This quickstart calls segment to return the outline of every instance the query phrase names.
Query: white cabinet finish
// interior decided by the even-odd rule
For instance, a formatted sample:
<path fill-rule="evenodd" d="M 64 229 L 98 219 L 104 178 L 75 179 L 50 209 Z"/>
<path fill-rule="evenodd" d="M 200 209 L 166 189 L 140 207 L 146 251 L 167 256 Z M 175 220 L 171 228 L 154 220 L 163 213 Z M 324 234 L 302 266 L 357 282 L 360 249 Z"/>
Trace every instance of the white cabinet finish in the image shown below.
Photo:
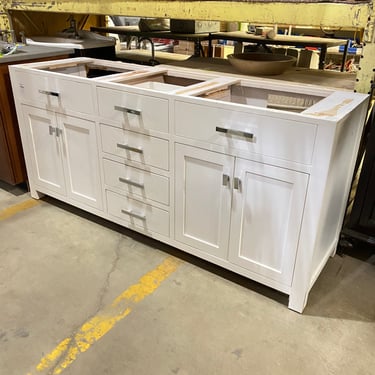
<path fill-rule="evenodd" d="M 234 158 L 229 156 L 216 153 L 176 143 L 175 150 L 176 155 L 175 178 L 175 231 L 177 240 L 217 257 L 227 260 L 229 238 L 230 216 L 232 194 L 231 193 L 231 182 L 234 166 Z"/>
<path fill-rule="evenodd" d="M 170 197 L 169 184 L 169 178 L 146 170 L 129 166 L 123 162 L 119 162 L 104 158 L 103 159 L 104 181 L 107 186 L 112 188 L 125 194 L 149 201 L 153 201 L 168 206 Z"/>
<path fill-rule="evenodd" d="M 95 123 L 87 120 L 57 114 L 46 110 L 22 105 L 25 128 L 30 140 L 31 152 L 32 173 L 31 177 L 36 186 L 31 188 L 37 190 L 54 192 L 67 198 L 95 208 L 100 209 L 102 205 L 99 170 L 99 164 L 95 128 Z"/>
<path fill-rule="evenodd" d="M 103 152 L 125 158 L 130 161 L 145 165 L 151 166 L 166 170 L 169 170 L 169 152 L 168 141 L 163 139 L 146 135 L 120 129 L 110 126 L 101 124 L 101 135 Z"/>
<path fill-rule="evenodd" d="M 176 144 L 175 198 L 176 226 L 175 231 L 177 240 L 214 256 L 225 259 L 253 273 L 274 280 L 284 290 L 291 285 L 295 257 L 297 249 L 308 180 L 308 175 L 278 167 L 271 166 L 189 146 Z"/>
<path fill-rule="evenodd" d="M 66 188 L 63 165 L 62 150 L 62 145 L 58 137 L 60 130 L 57 125 L 57 120 L 55 114 L 51 112 L 27 106 L 23 106 L 22 114 L 24 119 L 23 123 L 27 126 L 26 130 L 30 138 L 31 153 L 32 157 L 31 160 L 35 174 L 36 182 L 40 186 L 63 195 L 66 195 Z"/>
<path fill-rule="evenodd" d="M 307 301 L 308 293 L 330 256 L 334 255 L 344 216 L 353 171 L 367 108 L 367 95 L 272 80 L 259 80 L 241 76 L 233 77 L 181 68 L 163 67 L 136 68 L 130 64 L 87 59 L 70 59 L 56 62 L 57 69 L 43 64 L 21 65 L 10 67 L 12 81 L 32 196 L 38 198 L 41 193 L 48 194 L 257 281 L 289 295 L 289 308 L 302 313 Z M 86 68 L 90 65 L 121 73 L 93 79 L 85 76 Z"/>
<path fill-rule="evenodd" d="M 135 131 L 153 130 L 167 133 L 169 131 L 168 112 L 168 100 L 146 95 L 142 95 L 126 92 L 126 91 L 100 87 L 97 91 L 98 96 L 99 114 L 109 121 L 113 121 L 121 127 L 128 128 Z"/>
<path fill-rule="evenodd" d="M 50 76 L 46 76 L 41 72 L 35 72 L 31 75 L 23 71 L 17 78 L 17 90 L 21 100 L 28 103 L 35 104 L 40 107 L 60 111 L 64 111 L 68 110 L 90 114 L 94 112 L 94 102 L 92 89 L 91 85 L 85 82 L 77 82 L 54 75 Z"/>
<path fill-rule="evenodd" d="M 231 223 L 229 260 L 234 263 L 255 273 L 271 279 L 283 285 L 290 286 L 292 281 L 293 270 L 297 249 L 309 175 L 290 170 L 241 159 L 237 159 L 234 173 L 233 208 Z"/>
<path fill-rule="evenodd" d="M 317 128 L 316 124 L 311 124 L 268 116 L 251 113 L 239 110 L 236 111 L 176 100 L 175 108 L 176 112 L 176 134 L 185 137 L 199 140 L 228 148 L 233 148 L 247 152 L 284 159 L 306 164 L 311 164 Z"/>
<path fill-rule="evenodd" d="M 110 216 L 120 219 L 121 223 L 133 229 L 141 230 L 143 233 L 151 235 L 157 233 L 167 237 L 169 236 L 169 212 L 165 210 L 146 204 L 139 200 L 132 199 L 126 196 L 115 193 L 111 191 L 107 191 L 108 212 Z"/>

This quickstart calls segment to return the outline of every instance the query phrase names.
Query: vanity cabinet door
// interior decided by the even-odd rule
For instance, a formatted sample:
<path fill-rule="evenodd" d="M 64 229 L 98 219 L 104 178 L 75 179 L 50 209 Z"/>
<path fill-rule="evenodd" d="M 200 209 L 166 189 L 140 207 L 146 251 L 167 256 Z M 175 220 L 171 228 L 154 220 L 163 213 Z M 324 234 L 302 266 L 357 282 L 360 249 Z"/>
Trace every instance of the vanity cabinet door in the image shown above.
<path fill-rule="evenodd" d="M 236 162 L 234 178 L 229 261 L 284 285 L 291 285 L 296 254 L 308 181 L 308 175 L 290 170 L 241 159 L 237 159 Z"/>
<path fill-rule="evenodd" d="M 54 192 L 69 199 L 100 209 L 102 205 L 99 165 L 95 127 L 95 123 L 90 121 L 74 117 L 61 115 L 45 110 L 27 106 L 23 106 L 24 123 L 27 127 L 27 132 L 32 168 L 30 175 L 30 182 L 37 185 L 35 190 L 45 193 Z"/>
<path fill-rule="evenodd" d="M 99 160 L 95 124 L 96 123 L 83 119 L 69 116 L 57 115 L 58 123 L 58 136 L 63 148 L 63 162 L 66 179 L 67 189 L 67 195 L 69 198 L 95 208 L 101 209 L 102 205 L 101 184 L 99 168 Z"/>
<path fill-rule="evenodd" d="M 204 252 L 226 260 L 228 249 L 231 203 L 231 179 L 234 167 L 234 158 L 226 155 L 200 149 L 186 145 L 176 144 L 175 153 L 175 235 L 177 240 Z"/>
<path fill-rule="evenodd" d="M 29 140 L 30 159 L 33 169 L 28 171 L 29 176 L 39 187 L 44 188 L 62 195 L 66 194 L 62 154 L 62 146 L 57 135 L 57 124 L 55 114 L 52 112 L 27 106 L 23 106 L 23 112 L 24 122 Z"/>

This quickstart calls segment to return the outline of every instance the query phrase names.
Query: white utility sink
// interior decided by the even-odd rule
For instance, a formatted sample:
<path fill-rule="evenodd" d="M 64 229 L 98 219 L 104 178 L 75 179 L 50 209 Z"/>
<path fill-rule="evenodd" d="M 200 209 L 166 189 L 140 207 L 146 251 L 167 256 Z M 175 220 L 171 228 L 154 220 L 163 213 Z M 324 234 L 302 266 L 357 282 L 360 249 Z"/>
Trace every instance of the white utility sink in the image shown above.
<path fill-rule="evenodd" d="M 27 44 L 34 45 L 38 45 L 58 47 L 65 48 L 82 49 L 86 49 L 102 47 L 107 46 L 115 46 L 115 39 L 110 37 L 106 37 L 90 31 L 80 30 L 77 37 L 75 37 L 70 33 L 62 33 L 56 36 L 33 36 L 26 39 Z"/>

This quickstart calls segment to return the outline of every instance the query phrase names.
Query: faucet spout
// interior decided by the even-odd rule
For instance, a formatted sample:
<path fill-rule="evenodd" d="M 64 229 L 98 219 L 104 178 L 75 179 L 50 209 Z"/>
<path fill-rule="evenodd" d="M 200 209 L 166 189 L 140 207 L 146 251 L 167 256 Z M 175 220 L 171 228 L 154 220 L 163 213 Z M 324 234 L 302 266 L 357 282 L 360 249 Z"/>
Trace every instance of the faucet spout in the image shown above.
<path fill-rule="evenodd" d="M 79 39 L 80 37 L 77 28 L 77 22 L 74 17 L 73 15 L 70 15 L 68 19 L 70 27 L 69 28 L 69 32 L 73 33 L 73 36 L 75 39 Z"/>
<path fill-rule="evenodd" d="M 143 37 L 139 38 L 139 43 L 143 42 L 141 41 L 148 41 L 150 43 L 151 49 L 151 60 L 150 58 L 149 62 L 151 65 L 152 66 L 158 65 L 159 63 L 155 58 L 155 49 L 153 41 L 152 42 L 151 38 L 146 37 Z"/>

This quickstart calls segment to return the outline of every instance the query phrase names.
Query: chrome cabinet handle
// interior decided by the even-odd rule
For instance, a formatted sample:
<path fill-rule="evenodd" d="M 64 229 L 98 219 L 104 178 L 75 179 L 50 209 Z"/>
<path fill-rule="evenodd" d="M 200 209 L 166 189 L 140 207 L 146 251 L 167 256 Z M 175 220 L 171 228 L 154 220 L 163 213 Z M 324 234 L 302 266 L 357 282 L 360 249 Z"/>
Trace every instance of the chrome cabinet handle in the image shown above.
<path fill-rule="evenodd" d="M 125 183 L 132 186 L 138 187 L 143 189 L 144 188 L 144 184 L 142 183 L 138 183 L 140 182 L 133 181 L 127 178 L 125 178 L 119 177 L 119 181 L 123 183 Z"/>
<path fill-rule="evenodd" d="M 52 96 L 59 97 L 60 95 L 60 93 L 52 91 L 42 90 L 41 89 L 37 91 L 39 91 L 39 93 Z"/>
<path fill-rule="evenodd" d="M 49 125 L 49 134 L 52 135 L 55 133 L 56 137 L 60 137 L 58 136 L 62 135 L 63 131 L 60 129 L 56 127 L 51 127 L 53 126 Z"/>
<path fill-rule="evenodd" d="M 121 209 L 121 212 L 124 214 L 126 214 L 133 217 L 137 218 L 141 220 L 146 220 L 146 216 L 132 211 L 133 210 L 127 210 Z"/>
<path fill-rule="evenodd" d="M 143 149 L 142 148 L 138 148 L 133 146 L 130 146 L 125 144 L 121 144 L 117 143 L 117 147 L 123 149 L 130 151 L 136 152 L 141 154 L 143 153 Z"/>
<path fill-rule="evenodd" d="M 231 129 L 219 127 L 216 127 L 216 131 L 219 132 L 231 135 L 241 136 L 249 139 L 253 139 L 255 134 L 242 131 Z"/>
<path fill-rule="evenodd" d="M 235 189 L 240 191 L 241 189 L 241 184 L 242 186 L 240 178 L 236 177 L 235 177 L 233 181 L 234 190 Z"/>
<path fill-rule="evenodd" d="M 116 110 L 122 112 L 124 112 L 140 116 L 141 115 L 141 111 L 132 109 L 130 108 L 119 106 L 115 105 L 114 108 Z"/>
<path fill-rule="evenodd" d="M 52 127 L 50 124 L 49 127 L 49 135 L 53 135 L 53 133 L 55 133 L 57 129 L 58 128 Z"/>
<path fill-rule="evenodd" d="M 223 174 L 222 179 L 222 185 L 224 186 L 228 186 L 230 181 L 230 176 L 226 174 Z"/>

